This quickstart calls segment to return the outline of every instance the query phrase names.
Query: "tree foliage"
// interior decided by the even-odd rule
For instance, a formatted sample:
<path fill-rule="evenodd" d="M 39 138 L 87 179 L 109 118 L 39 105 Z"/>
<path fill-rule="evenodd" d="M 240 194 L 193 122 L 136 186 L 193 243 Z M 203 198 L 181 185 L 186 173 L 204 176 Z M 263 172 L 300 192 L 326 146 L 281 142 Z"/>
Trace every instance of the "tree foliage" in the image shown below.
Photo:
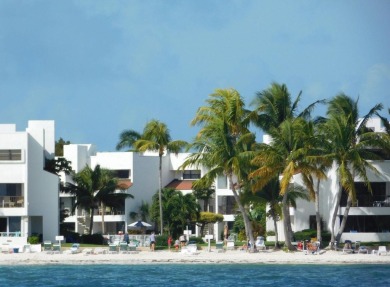
<path fill-rule="evenodd" d="M 207 104 L 199 108 L 194 119 L 191 121 L 192 125 L 200 125 L 201 128 L 191 146 L 194 151 L 184 162 L 183 167 L 190 166 L 202 166 L 208 168 L 207 172 L 202 177 L 199 181 L 206 186 L 212 184 L 218 176 L 227 176 L 229 187 L 232 192 L 240 212 L 244 219 L 246 234 L 254 247 L 254 239 L 250 221 L 246 209 L 241 203 L 239 195 L 240 188 L 247 179 L 247 175 L 250 169 L 250 160 L 254 157 L 255 141 L 255 135 L 249 131 L 249 125 L 250 121 L 249 117 L 250 113 L 246 110 L 244 101 L 240 94 L 234 89 L 218 89 L 206 99 Z"/>
<path fill-rule="evenodd" d="M 124 191 L 120 192 L 116 192 L 118 185 L 118 181 L 110 170 L 102 168 L 98 165 L 92 170 L 88 165 L 78 173 L 73 175 L 73 183 L 67 183 L 63 190 L 72 194 L 77 198 L 73 209 L 79 207 L 90 213 L 90 221 L 89 234 L 92 234 L 93 221 L 94 211 L 100 207 L 104 212 L 106 206 L 114 207 L 118 208 L 122 206 L 126 198 L 133 198 L 133 195 L 129 194 Z M 104 234 L 104 216 L 102 219 L 102 230 Z"/>
<path fill-rule="evenodd" d="M 61 157 L 63 156 L 63 146 L 66 145 L 70 144 L 72 142 L 68 141 L 63 140 L 65 139 L 60 138 L 59 140 L 55 142 L 55 155 Z"/>
<path fill-rule="evenodd" d="M 163 123 L 157 120 L 152 120 L 145 125 L 142 135 L 134 130 L 125 130 L 120 135 L 120 139 L 116 147 L 117 151 L 118 150 L 128 147 L 133 149 L 138 152 L 157 151 L 159 156 L 159 201 L 160 205 L 159 208 L 160 212 L 159 216 L 160 222 L 160 227 L 161 235 L 164 231 L 163 224 L 164 221 L 162 207 L 163 202 L 162 197 L 162 157 L 165 152 L 170 152 L 177 153 L 187 146 L 187 142 L 179 140 L 172 140 L 170 134 L 168 127 Z"/>
<path fill-rule="evenodd" d="M 167 233 L 172 235 L 173 237 L 177 237 L 184 232 L 183 231 L 189 223 L 193 224 L 197 222 L 199 218 L 200 207 L 195 198 L 193 194 L 187 194 L 183 195 L 181 191 L 169 188 L 164 188 L 162 191 L 162 207 L 163 211 L 164 225 L 167 229 Z M 150 216 L 152 220 L 158 221 L 160 220 L 159 203 L 159 193 L 157 192 L 153 197 L 150 212 Z"/>

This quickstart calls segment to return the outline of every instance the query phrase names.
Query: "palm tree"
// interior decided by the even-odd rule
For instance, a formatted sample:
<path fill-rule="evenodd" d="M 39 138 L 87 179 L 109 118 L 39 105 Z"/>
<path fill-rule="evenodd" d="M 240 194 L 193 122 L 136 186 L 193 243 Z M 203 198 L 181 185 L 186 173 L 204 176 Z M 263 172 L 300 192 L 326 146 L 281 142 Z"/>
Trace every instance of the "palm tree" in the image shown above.
<path fill-rule="evenodd" d="M 269 182 L 277 176 L 281 176 L 280 193 L 283 197 L 282 202 L 283 217 L 285 237 L 285 243 L 290 251 L 294 249 L 291 243 L 292 231 L 289 222 L 288 189 L 292 177 L 300 173 L 305 174 L 313 173 L 320 178 L 326 176 L 305 158 L 309 154 L 312 138 L 308 131 L 311 127 L 308 121 L 311 112 L 315 105 L 323 101 L 318 101 L 310 105 L 301 113 L 297 115 L 297 108 L 301 96 L 301 92 L 293 102 L 286 86 L 275 83 L 272 83 L 270 88 L 258 93 L 252 104 L 256 107 L 252 113 L 251 118 L 255 125 L 263 129 L 272 138 L 270 143 L 261 144 L 258 153 L 252 163 L 258 167 L 250 176 L 255 182 L 253 191 L 260 190 Z M 307 186 L 310 191 L 313 187 Z"/>
<path fill-rule="evenodd" d="M 337 168 L 337 175 L 339 183 L 339 189 L 336 198 L 336 203 L 333 212 L 331 222 L 331 243 L 338 242 L 344 230 L 350 208 L 356 200 L 355 185 L 354 179 L 357 177 L 361 178 L 367 186 L 369 191 L 372 191 L 370 183 L 367 176 L 367 169 L 377 173 L 376 169 L 369 160 L 380 159 L 375 150 L 386 148 L 388 149 L 388 142 L 384 134 L 376 133 L 366 128 L 366 123 L 372 116 L 377 114 L 382 108 L 381 104 L 374 105 L 369 112 L 359 119 L 358 100 L 355 101 L 344 94 L 339 94 L 329 101 L 327 113 L 328 118 L 323 129 L 325 135 L 329 142 L 330 146 L 329 153 L 325 156 L 333 160 Z M 341 224 L 336 237 L 334 231 L 342 190 L 346 191 L 348 195 L 347 203 Z"/>
<path fill-rule="evenodd" d="M 72 177 L 75 184 L 67 183 L 65 191 L 75 195 L 76 202 L 73 208 L 80 207 L 90 212 L 90 222 L 89 233 L 92 234 L 94 212 L 99 206 L 102 208 L 103 214 L 106 206 L 116 207 L 125 199 L 129 197 L 133 198 L 133 195 L 122 192 L 115 192 L 118 188 L 118 180 L 115 178 L 110 170 L 101 168 L 98 164 L 93 170 L 88 166 Z M 104 214 L 102 217 L 102 232 L 105 233 Z"/>
<path fill-rule="evenodd" d="M 229 186 L 244 220 L 246 234 L 250 241 L 253 249 L 254 243 L 253 233 L 250 220 L 243 204 L 241 203 L 238 191 L 246 180 L 249 167 L 249 163 L 254 154 L 253 149 L 255 145 L 255 136 L 248 130 L 249 122 L 249 112 L 244 108 L 245 104 L 239 93 L 233 89 L 217 89 L 207 100 L 208 105 L 199 108 L 196 115 L 190 124 L 202 126 L 191 146 L 194 151 L 184 162 L 183 167 L 190 166 L 202 166 L 208 168 L 207 173 L 199 180 L 206 186 L 212 184 L 218 176 L 225 175 L 229 182 Z"/>
<path fill-rule="evenodd" d="M 279 248 L 278 237 L 278 230 L 277 223 L 282 216 L 282 211 L 281 204 L 282 198 L 279 193 L 280 189 L 279 183 L 279 179 L 276 177 L 272 180 L 259 191 L 254 192 L 253 194 L 252 190 L 246 190 L 243 194 L 243 199 L 242 197 L 243 202 L 250 204 L 254 202 L 265 202 L 268 206 L 268 211 L 266 216 L 271 218 L 274 224 L 275 240 L 275 248 Z"/>
<path fill-rule="evenodd" d="M 306 160 L 313 166 L 320 176 L 321 177 L 317 177 L 316 174 L 302 172 L 301 175 L 303 181 L 308 190 L 311 199 L 314 199 L 315 205 L 316 223 L 317 235 L 317 239 L 321 244 L 322 240 L 322 221 L 320 211 L 320 184 L 322 179 L 326 178 L 325 174 L 328 171 L 332 164 L 332 161 L 328 158 L 322 156 L 326 153 L 328 143 L 324 137 L 323 133 L 321 133 L 320 127 L 324 120 L 323 118 L 319 117 L 314 121 L 309 123 L 307 131 L 308 137 L 312 139 L 306 144 L 310 145 L 308 148 L 308 153 L 306 156 Z"/>
<path fill-rule="evenodd" d="M 198 199 L 203 200 L 203 211 L 209 211 L 209 201 L 211 197 L 215 194 L 215 188 L 211 186 L 202 186 L 201 182 L 197 181 L 195 181 L 192 186 L 193 190 L 193 193 L 197 200 Z"/>
<path fill-rule="evenodd" d="M 187 142 L 179 140 L 173 141 L 172 142 L 169 130 L 165 124 L 157 120 L 152 120 L 146 124 L 142 134 L 132 130 L 125 130 L 120 135 L 120 140 L 116 147 L 117 151 L 126 147 L 132 148 L 133 146 L 137 152 L 158 151 L 159 161 L 159 193 L 160 215 L 160 230 L 161 234 L 164 232 L 163 225 L 162 198 L 161 199 L 162 183 L 162 157 L 165 152 L 173 152 L 176 154 L 183 148 L 187 146 Z"/>
<path fill-rule="evenodd" d="M 174 236 L 178 236 L 185 228 L 188 222 L 196 222 L 199 216 L 200 208 L 199 204 L 196 201 L 196 199 L 193 194 L 187 194 L 183 195 L 181 191 L 170 188 L 164 188 L 162 191 L 164 223 L 168 230 L 168 233 Z M 152 220 L 159 218 L 159 197 L 157 192 L 153 199 L 150 211 Z"/>

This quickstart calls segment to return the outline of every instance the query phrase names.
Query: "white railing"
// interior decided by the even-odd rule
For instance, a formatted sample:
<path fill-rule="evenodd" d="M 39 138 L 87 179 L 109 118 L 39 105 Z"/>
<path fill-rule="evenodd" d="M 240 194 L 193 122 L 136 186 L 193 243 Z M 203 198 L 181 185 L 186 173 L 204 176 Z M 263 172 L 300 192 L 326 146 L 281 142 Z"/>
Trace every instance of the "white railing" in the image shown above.
<path fill-rule="evenodd" d="M 7 208 L 24 207 L 24 197 L 22 196 L 0 196 L 0 207 Z"/>
<path fill-rule="evenodd" d="M 0 232 L 0 237 L 21 237 L 21 232 Z"/>
<path fill-rule="evenodd" d="M 129 234 L 129 242 L 131 242 L 141 247 L 148 247 L 150 244 L 150 235 L 133 235 Z M 109 243 L 112 243 L 117 244 L 122 241 L 124 241 L 124 235 L 107 235 L 103 237 L 105 237 L 107 238 Z"/>

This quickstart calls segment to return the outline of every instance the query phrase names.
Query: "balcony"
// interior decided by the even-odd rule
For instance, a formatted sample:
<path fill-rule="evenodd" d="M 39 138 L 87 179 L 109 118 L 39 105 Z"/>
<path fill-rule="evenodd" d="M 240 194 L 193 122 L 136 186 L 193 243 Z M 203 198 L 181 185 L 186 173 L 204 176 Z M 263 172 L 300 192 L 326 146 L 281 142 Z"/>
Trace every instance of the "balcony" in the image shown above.
<path fill-rule="evenodd" d="M 0 237 L 20 237 L 22 236 L 20 231 L 18 232 L 0 232 Z"/>
<path fill-rule="evenodd" d="M 5 208 L 20 208 L 24 207 L 24 197 L 22 196 L 0 196 L 0 207 Z"/>
<path fill-rule="evenodd" d="M 106 207 L 104 214 L 105 215 L 123 215 L 125 214 L 125 210 L 120 208 L 116 208 Z M 100 207 L 95 213 L 94 215 L 103 215 L 103 211 Z"/>
<path fill-rule="evenodd" d="M 381 200 L 373 201 L 373 205 L 371 206 L 376 207 L 390 207 L 390 197 L 387 197 L 385 200 Z"/>

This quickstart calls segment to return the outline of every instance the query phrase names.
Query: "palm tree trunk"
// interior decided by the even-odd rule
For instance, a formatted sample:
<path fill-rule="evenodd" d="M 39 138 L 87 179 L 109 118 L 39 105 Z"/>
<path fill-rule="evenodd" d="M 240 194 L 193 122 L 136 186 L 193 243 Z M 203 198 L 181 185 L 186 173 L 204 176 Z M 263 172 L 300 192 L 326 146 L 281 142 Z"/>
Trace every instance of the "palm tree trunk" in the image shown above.
<path fill-rule="evenodd" d="M 337 194 L 336 196 L 336 200 L 335 207 L 333 211 L 331 222 L 331 245 L 333 245 L 336 250 L 337 247 L 337 243 L 336 241 L 334 227 L 335 229 L 335 224 L 339 208 L 341 199 L 341 195 L 342 191 L 341 187 L 339 184 L 339 189 Z"/>
<path fill-rule="evenodd" d="M 341 236 L 344 230 L 346 225 L 349 212 L 350 208 L 352 205 L 352 198 L 349 194 L 347 201 L 347 204 L 344 212 L 342 222 L 341 222 L 339 230 L 336 237 L 336 241 L 339 242 L 340 242 Z"/>
<path fill-rule="evenodd" d="M 93 222 L 94 212 L 94 208 L 90 208 L 90 224 L 89 235 L 92 235 Z"/>
<path fill-rule="evenodd" d="M 319 195 L 320 179 L 317 179 L 317 187 L 315 191 L 315 205 L 316 219 L 317 235 L 317 239 L 320 243 L 320 245 L 322 241 L 321 224 L 321 218 L 319 210 Z"/>
<path fill-rule="evenodd" d="M 279 248 L 278 237 L 277 219 L 277 216 L 273 210 L 270 210 L 270 213 L 272 218 L 274 222 L 274 226 L 275 238 L 275 249 L 278 249 Z"/>
<path fill-rule="evenodd" d="M 159 200 L 160 218 L 160 233 L 162 236 L 163 232 L 163 219 L 162 202 L 162 155 L 160 155 L 159 158 Z"/>
<path fill-rule="evenodd" d="M 105 223 L 104 219 L 105 215 L 105 205 L 102 201 L 101 203 L 102 219 L 102 233 L 104 236 L 105 232 Z"/>
<path fill-rule="evenodd" d="M 288 196 L 287 190 L 283 196 L 283 204 L 282 208 L 283 214 L 283 222 L 285 237 L 285 244 L 288 249 L 288 250 L 292 251 L 295 250 L 295 249 L 291 242 L 291 233 L 292 235 L 291 226 L 291 221 L 289 211 L 289 206 L 287 200 L 287 194 Z"/>
<path fill-rule="evenodd" d="M 252 226 L 245 209 L 241 202 L 233 183 L 232 175 L 230 174 L 228 175 L 230 187 L 236 202 L 243 217 L 244 221 L 245 228 L 246 234 L 249 239 L 251 248 L 251 252 L 255 251 L 254 250 L 254 245 L 255 243 L 253 235 Z"/>

